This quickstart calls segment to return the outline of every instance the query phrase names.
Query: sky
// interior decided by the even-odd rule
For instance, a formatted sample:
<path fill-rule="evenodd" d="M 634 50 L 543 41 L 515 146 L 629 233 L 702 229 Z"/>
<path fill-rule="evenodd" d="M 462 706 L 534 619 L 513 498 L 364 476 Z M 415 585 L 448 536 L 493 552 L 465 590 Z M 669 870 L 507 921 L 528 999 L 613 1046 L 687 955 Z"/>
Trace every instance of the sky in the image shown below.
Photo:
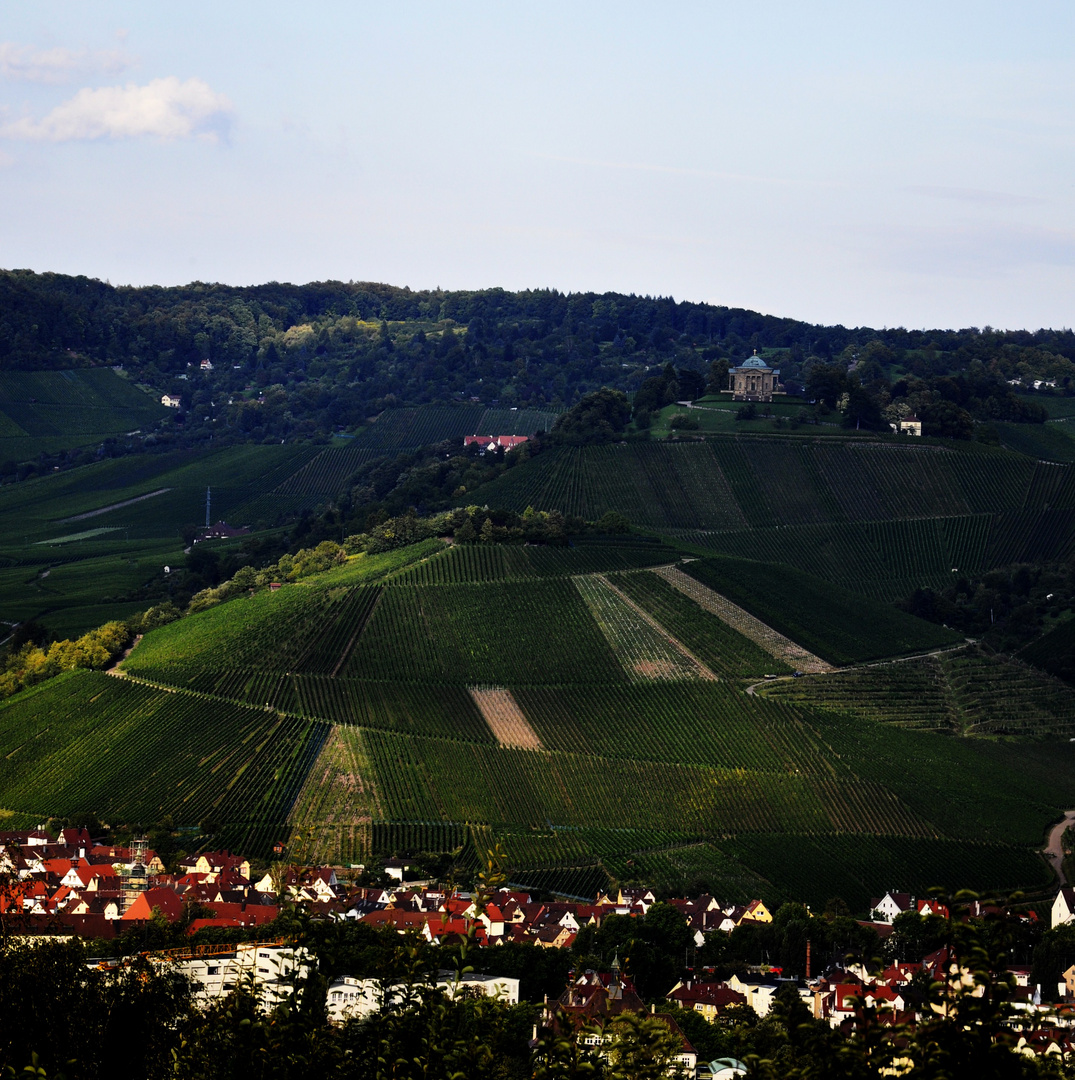
<path fill-rule="evenodd" d="M 1070 328 L 1075 278 L 1075 4 L 981 0 L 652 3 L 321 2 L 303 5 L 239 0 L 161 4 L 41 0 L 8 6 L 0 23 L 0 266 L 85 275 L 125 284 L 375 281 L 418 289 L 537 288 L 673 296 L 829 324 L 922 327 Z"/>

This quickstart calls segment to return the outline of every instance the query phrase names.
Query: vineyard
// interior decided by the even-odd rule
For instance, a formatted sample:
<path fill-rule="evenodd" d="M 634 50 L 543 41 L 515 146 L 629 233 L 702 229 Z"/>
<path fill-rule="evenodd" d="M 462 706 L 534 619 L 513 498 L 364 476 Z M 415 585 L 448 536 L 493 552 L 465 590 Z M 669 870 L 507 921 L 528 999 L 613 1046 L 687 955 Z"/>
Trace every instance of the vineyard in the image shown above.
<path fill-rule="evenodd" d="M 616 541 L 586 543 L 571 547 L 543 546 L 455 545 L 397 578 L 399 584 L 433 585 L 570 576 L 652 566 L 678 561 L 680 554 L 678 550 L 657 542 L 636 540 L 632 542 Z"/>
<path fill-rule="evenodd" d="M 759 678 L 766 673 L 776 673 L 790 670 L 756 643 L 730 627 L 726 622 L 668 583 L 665 578 L 654 573 L 620 573 L 609 579 L 625 594 L 648 611 L 712 671 L 730 678 Z"/>
<path fill-rule="evenodd" d="M 661 530 L 737 531 L 751 528 L 992 514 L 1019 509 L 1036 470 L 1043 467 L 1022 456 L 983 448 L 972 453 L 883 441 L 714 437 L 703 441 L 626 444 L 544 452 L 525 469 L 510 471 L 483 490 L 489 503 L 521 511 L 527 505 L 553 507 L 594 520 L 609 509 L 618 510 L 639 526 Z"/>
<path fill-rule="evenodd" d="M 1042 860 L 1024 847 L 998 844 L 916 839 L 911 837 L 831 835 L 810 837 L 793 835 L 753 834 L 720 843 L 720 851 L 743 866 L 761 870 L 780 896 L 791 897 L 822 910 L 832 897 L 843 897 L 855 911 L 865 911 L 871 899 L 880 896 L 889 886 L 880 883 L 896 881 L 913 893 L 924 896 L 934 886 L 954 890 L 964 888 L 1005 895 L 1018 888 L 1047 886 L 1050 878 Z"/>
<path fill-rule="evenodd" d="M 843 439 L 737 437 L 546 451 L 481 492 L 489 506 L 557 508 L 593 519 L 612 508 L 663 536 L 588 537 L 569 547 L 425 542 L 232 600 L 148 633 L 123 666 L 128 680 L 88 674 L 64 676 L 0 707 L 0 813 L 43 817 L 92 809 L 119 821 L 217 822 L 216 838 L 256 855 L 287 838 L 292 857 L 347 865 L 380 854 L 462 852 L 461 859 L 500 842 L 511 881 L 585 897 L 615 881 L 719 888 L 722 900 L 793 897 L 820 904 L 841 894 L 857 909 L 886 887 L 1042 885 L 1044 870 L 1033 849 L 1059 811 L 1075 804 L 1075 711 L 1068 686 L 1023 662 L 988 655 L 945 629 L 901 613 L 885 601 L 1014 556 L 1071 551 L 1075 543 L 1073 471 L 979 446 L 968 452 Z M 151 533 L 155 515 L 177 520 L 203 509 L 205 483 L 222 506 L 259 520 L 329 499 L 375 453 L 542 418 L 465 408 L 387 411 L 347 447 L 236 447 L 197 459 L 178 455 L 140 464 L 136 485 L 109 461 L 95 465 L 90 488 L 62 475 L 0 494 L 40 540 L 90 533 L 45 579 L 20 564 L 0 568 L 22 590 L 111 588 L 173 556 L 160 542 L 137 561 L 109 550 L 118 529 Z M 167 487 L 166 502 L 115 503 Z M 67 517 L 95 516 L 62 523 L 53 510 L 63 489 Z M 830 666 L 904 658 L 835 672 Z"/>
<path fill-rule="evenodd" d="M 701 665 L 640 608 L 628 600 L 601 575 L 591 575 L 574 579 L 575 584 L 586 603 L 594 620 L 609 643 L 629 678 L 638 682 L 660 680 L 713 679 L 712 673 Z"/>
<path fill-rule="evenodd" d="M 952 645 L 961 640 L 956 633 L 804 574 L 784 565 L 727 558 L 710 558 L 683 563 L 683 572 L 744 608 L 747 612 L 832 664 L 844 664 Z"/>
<path fill-rule="evenodd" d="M 923 648 L 952 640 L 943 630 L 779 567 L 718 558 L 668 564 L 673 551 L 652 543 L 590 543 L 570 549 L 457 545 L 447 550 L 433 540 L 411 551 L 357 559 L 322 576 L 222 605 L 149 634 L 124 666 L 134 675 L 187 691 L 163 696 L 273 719 L 284 730 L 317 732 L 284 813 L 293 849 L 341 862 L 363 861 L 376 851 L 434 851 L 464 845 L 463 826 L 503 841 L 513 878 L 580 895 L 611 880 L 653 872 L 667 881 L 700 876 L 780 898 L 804 886 L 792 849 L 777 859 L 781 836 L 843 852 L 819 877 L 858 897 L 871 877 L 857 862 L 877 854 L 880 866 L 897 868 L 915 852 L 969 845 L 967 860 L 996 859 L 973 880 L 1038 880 L 1027 846 L 1039 843 L 1044 823 L 1075 798 L 1075 786 L 1036 743 L 944 738 L 935 731 L 1048 735 L 1067 731 L 1073 717 L 1059 684 L 1014 661 L 1000 662 L 968 647 L 899 662 L 767 683 L 762 693 L 743 694 L 742 681 L 791 670 L 729 623 L 723 592 L 762 615 L 772 617 L 786 634 L 837 660 L 879 648 Z M 279 809 L 261 821 L 263 840 L 283 826 Z M 27 804 L 0 791 L 0 805 L 21 812 Z M 932 855 L 921 860 L 924 875 L 943 861 Z"/>
<path fill-rule="evenodd" d="M 1001 655 L 988 655 L 978 647 L 968 646 L 951 652 L 806 679 L 794 684 L 780 683 L 765 689 L 766 697 L 853 714 L 884 722 L 968 734 L 1014 735 L 1067 735 L 1075 733 L 1075 699 L 1067 685 L 1023 663 Z"/>
<path fill-rule="evenodd" d="M 57 679 L 0 707 L 0 803 L 13 810 L 47 816 L 105 812 L 123 822 L 146 824 L 170 815 L 178 822 L 198 822 L 208 817 L 253 833 L 283 826 L 299 790 L 330 728 L 268 710 L 243 707 L 193 694 L 169 692 L 100 674 L 81 672 Z"/>
<path fill-rule="evenodd" d="M 37 454 L 82 445 L 116 434 L 151 426 L 167 412 L 160 403 L 108 368 L 87 369 L 28 372 L 7 371 L 0 373 L 0 461 L 9 462 L 24 460 Z"/>

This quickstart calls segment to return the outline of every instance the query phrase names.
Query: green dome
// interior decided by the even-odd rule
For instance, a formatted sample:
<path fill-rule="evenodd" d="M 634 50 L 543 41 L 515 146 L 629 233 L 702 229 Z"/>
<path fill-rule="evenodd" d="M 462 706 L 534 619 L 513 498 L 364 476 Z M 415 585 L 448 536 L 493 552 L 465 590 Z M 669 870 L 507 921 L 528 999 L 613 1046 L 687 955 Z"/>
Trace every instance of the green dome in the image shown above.
<path fill-rule="evenodd" d="M 768 366 L 762 357 L 754 355 L 740 365 L 740 369 L 750 369 L 769 370 Z"/>

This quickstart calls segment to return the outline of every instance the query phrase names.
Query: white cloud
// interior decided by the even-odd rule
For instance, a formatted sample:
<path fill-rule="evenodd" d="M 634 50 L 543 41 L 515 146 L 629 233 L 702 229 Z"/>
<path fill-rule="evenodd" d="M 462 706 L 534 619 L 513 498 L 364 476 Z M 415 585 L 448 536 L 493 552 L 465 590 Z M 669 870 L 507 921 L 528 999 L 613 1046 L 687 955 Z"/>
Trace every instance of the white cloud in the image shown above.
<path fill-rule="evenodd" d="M 11 42 L 0 42 L 0 76 L 8 80 L 27 81 L 53 84 L 66 82 L 77 76 L 95 74 L 116 75 L 131 66 L 131 59 L 120 49 L 91 51 L 86 49 L 74 50 L 62 47 L 41 50 Z"/>
<path fill-rule="evenodd" d="M 39 120 L 28 117 L 0 126 L 0 136 L 15 139 L 56 142 L 107 138 L 114 139 L 148 136 L 172 139 L 196 136 L 215 140 L 228 122 L 233 107 L 226 97 L 216 93 L 202 80 L 194 78 L 181 82 L 176 76 L 153 80 L 142 87 L 132 83 L 122 87 L 84 88 Z"/>

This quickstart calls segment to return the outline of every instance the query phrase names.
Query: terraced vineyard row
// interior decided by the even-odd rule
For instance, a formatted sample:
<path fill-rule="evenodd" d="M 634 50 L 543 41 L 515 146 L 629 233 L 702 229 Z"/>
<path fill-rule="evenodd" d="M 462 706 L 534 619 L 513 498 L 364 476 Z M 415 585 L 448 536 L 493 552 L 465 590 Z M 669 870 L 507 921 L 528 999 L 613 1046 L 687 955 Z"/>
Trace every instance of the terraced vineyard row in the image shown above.
<path fill-rule="evenodd" d="M 239 706 L 191 694 L 167 692 L 97 673 L 80 672 L 9 702 L 0 711 L 0 805 L 41 815 L 106 812 L 121 821 L 148 824 L 170 814 L 179 822 L 196 822 L 209 815 L 222 822 L 283 823 L 329 728 L 266 710 Z"/>
<path fill-rule="evenodd" d="M 1021 743 L 946 737 L 931 732 L 888 724 L 872 723 L 857 716 L 816 710 L 809 720 L 823 744 L 855 775 L 886 785 L 901 801 L 934 824 L 944 836 L 1038 847 L 1043 843 L 1043 823 L 1057 816 L 1059 809 L 1075 803 L 1075 746 L 1064 739 Z"/>
<path fill-rule="evenodd" d="M 765 877 L 784 895 L 822 909 L 831 897 L 840 896 L 855 910 L 865 910 L 871 900 L 884 892 L 876 882 L 897 881 L 920 896 L 936 885 L 950 889 L 969 888 L 988 894 L 994 889 L 1002 896 L 1015 888 L 1048 883 L 1049 874 L 1040 858 L 1028 849 L 1000 844 L 968 844 L 964 842 L 889 836 L 780 836 L 769 834 L 740 836 L 719 843 L 719 849 Z"/>
<path fill-rule="evenodd" d="M 348 448 L 329 448 L 323 450 L 301 468 L 286 478 L 273 489 L 273 495 L 295 495 L 311 497 L 331 497 L 338 494 L 355 471 L 372 457 L 371 451 Z"/>
<path fill-rule="evenodd" d="M 835 522 L 954 517 L 1019 510 L 1037 466 L 1026 458 L 997 451 L 968 452 L 894 443 L 737 437 L 717 437 L 700 442 L 614 445 L 543 453 L 524 470 L 512 470 L 483 490 L 488 502 L 520 511 L 530 504 L 594 519 L 609 509 L 621 512 L 637 525 L 658 529 L 726 531 Z"/>
<path fill-rule="evenodd" d="M 653 762 L 488 748 L 477 744 L 422 738 L 407 739 L 372 730 L 366 734 L 383 806 L 392 819 L 474 821 L 491 823 L 584 825 L 643 830 L 687 831 L 699 836 L 716 836 L 748 831 L 879 831 L 886 828 L 908 835 L 933 835 L 931 826 L 905 807 L 880 785 L 859 781 L 843 782 L 799 775 L 685 767 Z"/>
<path fill-rule="evenodd" d="M 998 566 L 1021 562 L 1060 560 L 1070 558 L 1075 549 L 1075 510 L 1067 508 L 1000 514 L 995 525 L 986 559 L 987 566 Z"/>
<path fill-rule="evenodd" d="M 815 675 L 797 682 L 780 682 L 764 689 L 766 698 L 847 712 L 873 720 L 942 731 L 958 730 L 962 724 L 962 718 L 938 658 L 924 657 L 915 660 L 830 674 Z"/>
<path fill-rule="evenodd" d="M 946 629 L 803 574 L 784 565 L 718 558 L 697 560 L 682 564 L 683 572 L 738 605 L 766 624 L 832 664 L 844 664 L 954 644 L 960 636 Z"/>
<path fill-rule="evenodd" d="M 333 672 L 378 596 L 379 582 L 421 558 L 443 550 L 440 541 L 433 540 L 376 556 L 362 556 L 322 575 L 273 590 L 236 598 L 198 614 L 198 618 L 181 620 L 148 634 L 125 664 L 126 671 L 159 682 L 205 689 L 227 669 L 291 672 L 308 668 Z"/>
<path fill-rule="evenodd" d="M 978 734 L 1075 734 L 1075 696 L 1066 684 L 1027 665 L 1004 656 L 989 656 L 976 648 L 940 658 L 941 664 L 961 710 L 966 731 Z"/>
<path fill-rule="evenodd" d="M 1075 699 L 1067 685 L 1006 656 L 990 656 L 974 646 L 951 653 L 811 678 L 797 683 L 775 684 L 764 691 L 767 697 L 831 709 L 884 722 L 978 734 L 1067 734 L 1075 730 Z"/>
<path fill-rule="evenodd" d="M 359 467 L 373 456 L 373 452 L 349 447 L 321 449 L 310 447 L 304 455 L 295 457 L 286 469 L 267 476 L 258 493 L 248 498 L 232 511 L 234 519 L 240 521 L 274 521 L 280 515 L 313 508 L 335 498 L 345 487 L 349 478 Z"/>
<path fill-rule="evenodd" d="M 651 614 L 695 655 L 712 670 L 730 678 L 759 678 L 768 673 L 791 672 L 790 668 L 711 612 L 705 610 L 691 598 L 673 587 L 662 577 L 652 573 L 620 573 L 610 579 L 614 584 Z"/>
<path fill-rule="evenodd" d="M 264 591 L 251 597 L 241 597 L 205 611 L 199 619 L 184 620 L 146 637 L 124 666 L 131 673 L 176 685 L 186 685 L 202 671 L 219 671 L 222 666 L 282 671 L 295 667 L 324 632 L 326 622 L 338 616 L 350 589 L 331 590 L 294 586 L 275 592 Z"/>
<path fill-rule="evenodd" d="M 348 658 L 381 596 L 382 586 L 358 586 L 339 603 L 333 606 L 325 615 L 326 626 L 323 633 L 307 645 L 304 652 L 298 657 L 294 667 L 304 673 L 333 675 L 342 668 Z"/>
<path fill-rule="evenodd" d="M 436 588 L 405 586 L 387 589 L 340 673 L 346 677 L 462 685 L 485 684 L 507 685 L 621 681 L 626 677 L 570 580 L 552 579 L 529 582 L 500 582 L 481 585 L 447 585 Z"/>
<path fill-rule="evenodd" d="M 950 583 L 953 568 L 970 575 L 985 566 L 993 518 L 989 515 L 970 515 L 965 517 L 793 526 L 742 533 L 695 532 L 678 534 L 680 539 L 702 551 L 717 552 L 740 558 L 783 563 L 867 595 L 887 600 L 899 599 L 926 583 L 941 587 Z"/>
<path fill-rule="evenodd" d="M 486 544 L 458 544 L 395 578 L 392 584 L 434 585 L 553 577 L 627 569 L 677 561 L 680 556 L 677 550 L 655 543 L 611 543 L 588 543 L 574 547 L 538 546 L 513 546 Z"/>
<path fill-rule="evenodd" d="M 663 683 L 627 686 L 515 689 L 514 696 L 546 749 L 615 758 L 701 764 L 727 769 L 747 769 L 759 772 L 841 775 L 810 726 L 793 710 L 765 699 L 748 697 L 721 683 Z"/>

